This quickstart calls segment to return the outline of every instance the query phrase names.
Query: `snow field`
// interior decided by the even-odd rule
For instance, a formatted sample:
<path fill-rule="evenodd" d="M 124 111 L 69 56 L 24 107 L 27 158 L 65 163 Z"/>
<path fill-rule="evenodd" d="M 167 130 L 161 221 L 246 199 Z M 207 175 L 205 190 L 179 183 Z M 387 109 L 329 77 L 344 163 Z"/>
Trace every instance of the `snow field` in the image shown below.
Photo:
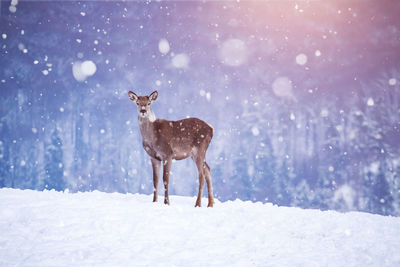
<path fill-rule="evenodd" d="M 41 192 L 28 190 L 0 189 L 0 266 L 400 266 L 400 217 L 388 217 L 356 212 L 344 214 L 332 211 L 304 210 L 296 208 L 279 207 L 267 204 L 236 201 L 221 203 L 217 201 L 214 208 L 194 208 L 195 197 L 170 196 L 171 206 L 166 206 L 160 202 L 152 203 L 152 196 L 135 194 L 103 193 L 99 191 L 73 194 L 50 191 Z M 203 206 L 207 205 L 207 200 L 203 199 Z"/>

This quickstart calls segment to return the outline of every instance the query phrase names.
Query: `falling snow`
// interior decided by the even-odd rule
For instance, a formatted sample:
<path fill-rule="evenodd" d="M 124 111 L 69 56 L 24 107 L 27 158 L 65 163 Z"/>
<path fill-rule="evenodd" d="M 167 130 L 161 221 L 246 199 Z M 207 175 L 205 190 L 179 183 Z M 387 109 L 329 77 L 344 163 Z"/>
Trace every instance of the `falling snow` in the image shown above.
<path fill-rule="evenodd" d="M 187 68 L 189 64 L 190 59 L 189 59 L 188 55 L 184 54 L 185 53 L 181 53 L 176 55 L 172 58 L 172 65 L 176 68 Z"/>
<path fill-rule="evenodd" d="M 251 131 L 254 136 L 258 136 L 260 133 L 260 132 L 257 126 L 253 126 L 251 129 Z"/>
<path fill-rule="evenodd" d="M 296 56 L 296 63 L 299 65 L 305 65 L 307 62 L 307 56 L 304 54 L 300 54 Z"/>
<path fill-rule="evenodd" d="M 227 65 L 230 66 L 236 67 L 241 65 L 245 63 L 247 58 L 247 49 L 245 44 L 242 40 L 238 39 L 227 39 L 222 45 L 219 50 L 219 57 L 222 63 Z"/>
<path fill-rule="evenodd" d="M 159 48 L 160 53 L 165 54 L 166 54 L 170 51 L 170 47 L 169 42 L 165 39 L 161 39 L 159 42 L 158 48 Z"/>
<path fill-rule="evenodd" d="M 273 93 L 274 91 L 275 95 L 282 97 L 292 96 L 292 83 L 289 79 L 288 77 L 279 77 L 275 79 L 272 85 Z"/>
<path fill-rule="evenodd" d="M 82 62 L 78 61 L 74 62 L 73 67 L 72 65 L 72 70 L 74 78 L 78 81 L 83 81 L 87 79 L 89 77 L 95 74 L 97 68 L 94 62 L 90 60 L 87 60 Z"/>

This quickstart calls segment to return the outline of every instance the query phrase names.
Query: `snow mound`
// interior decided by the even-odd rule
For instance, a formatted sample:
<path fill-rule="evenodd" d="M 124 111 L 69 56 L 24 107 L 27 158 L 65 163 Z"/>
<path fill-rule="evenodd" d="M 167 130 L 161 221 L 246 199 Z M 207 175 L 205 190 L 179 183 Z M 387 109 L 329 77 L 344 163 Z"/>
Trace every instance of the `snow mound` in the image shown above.
<path fill-rule="evenodd" d="M 28 190 L 0 189 L 0 266 L 214 266 L 400 266 L 400 218 L 383 216 L 354 212 L 343 214 L 331 211 L 305 210 L 294 208 L 279 207 L 268 204 L 237 201 L 223 203 L 217 202 L 214 208 L 194 208 L 195 197 L 170 196 L 171 206 L 151 202 L 152 197 L 147 195 L 92 192 L 71 194 L 52 191 L 41 192 Z M 204 198 L 203 205 L 207 203 Z"/>

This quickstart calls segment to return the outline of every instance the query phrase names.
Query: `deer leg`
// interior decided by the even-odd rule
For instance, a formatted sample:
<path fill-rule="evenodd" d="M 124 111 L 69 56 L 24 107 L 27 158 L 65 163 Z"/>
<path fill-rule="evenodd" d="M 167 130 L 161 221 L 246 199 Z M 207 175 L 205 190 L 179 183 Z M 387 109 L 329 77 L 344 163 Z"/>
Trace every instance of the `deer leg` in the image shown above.
<path fill-rule="evenodd" d="M 213 207 L 214 202 L 213 195 L 212 183 L 211 176 L 211 170 L 210 168 L 206 162 L 204 162 L 204 166 L 205 178 L 207 183 L 208 197 L 208 207 Z"/>
<path fill-rule="evenodd" d="M 165 204 L 169 205 L 168 185 L 169 185 L 170 167 L 171 168 L 172 159 L 166 159 L 168 160 L 164 160 L 163 163 L 164 167 L 163 168 L 163 181 L 165 190 L 165 194 L 164 203 Z"/>
<path fill-rule="evenodd" d="M 199 181 L 199 189 L 197 198 L 196 202 L 195 207 L 201 207 L 201 200 L 204 183 L 204 178 L 205 178 L 203 165 L 203 161 L 200 159 L 196 159 L 195 162 L 198 169 Z"/>
<path fill-rule="evenodd" d="M 157 202 L 158 198 L 158 186 L 160 170 L 161 165 L 161 161 L 160 161 L 156 159 L 152 158 L 151 160 L 153 172 L 153 177 L 154 191 L 153 202 Z"/>

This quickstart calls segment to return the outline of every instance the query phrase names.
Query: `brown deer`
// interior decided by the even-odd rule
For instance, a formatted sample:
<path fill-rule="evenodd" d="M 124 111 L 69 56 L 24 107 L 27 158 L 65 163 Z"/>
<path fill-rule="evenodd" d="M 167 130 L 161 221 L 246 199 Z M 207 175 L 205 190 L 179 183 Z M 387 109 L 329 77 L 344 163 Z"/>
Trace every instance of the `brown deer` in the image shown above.
<path fill-rule="evenodd" d="M 145 150 L 151 159 L 153 173 L 154 193 L 153 202 L 156 202 L 158 197 L 158 185 L 161 162 L 163 162 L 163 180 L 165 191 L 164 203 L 169 205 L 168 189 L 171 164 L 173 160 L 182 160 L 191 157 L 197 166 L 199 179 L 199 189 L 195 207 L 200 207 L 204 181 L 206 179 L 208 192 L 208 207 L 212 207 L 214 202 L 212 190 L 211 171 L 205 160 L 206 155 L 206 151 L 213 136 L 213 129 L 210 125 L 199 119 L 195 118 L 189 118 L 177 121 L 170 121 L 162 119 L 156 119 L 150 105 L 157 99 L 158 93 L 156 90 L 148 96 L 138 96 L 130 90 L 128 94 L 131 100 L 137 104 L 139 125 L 142 138 L 142 144 Z"/>

